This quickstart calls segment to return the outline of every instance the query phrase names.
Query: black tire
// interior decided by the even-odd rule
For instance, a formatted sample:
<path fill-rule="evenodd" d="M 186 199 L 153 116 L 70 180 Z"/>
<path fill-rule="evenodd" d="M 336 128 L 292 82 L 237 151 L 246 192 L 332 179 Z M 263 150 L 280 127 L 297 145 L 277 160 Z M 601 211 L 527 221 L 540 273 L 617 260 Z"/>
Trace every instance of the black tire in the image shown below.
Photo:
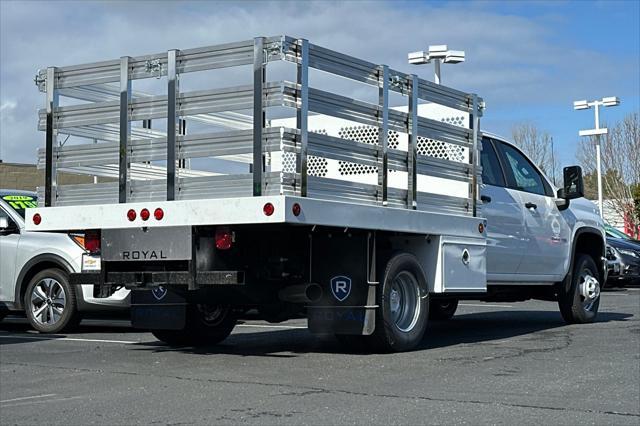
<path fill-rule="evenodd" d="M 567 289 L 564 281 L 561 285 L 558 296 L 558 302 L 561 314 L 564 320 L 569 324 L 578 323 L 589 323 L 594 321 L 597 315 L 600 301 L 600 293 L 599 274 L 597 266 L 595 262 L 591 256 L 580 253 L 576 255 L 572 277 L 572 281 Z M 591 281 L 595 290 L 587 292 L 581 289 L 586 281 L 595 279 L 595 282 Z M 594 297 L 585 297 L 583 293 L 591 294 Z"/>
<path fill-rule="evenodd" d="M 157 339 L 171 346 L 193 346 L 214 345 L 224 340 L 230 335 L 236 324 L 237 319 L 235 315 L 229 307 L 215 307 L 211 305 L 189 305 L 187 309 L 187 316 L 185 320 L 185 327 L 180 330 L 153 330 L 152 333 Z"/>
<path fill-rule="evenodd" d="M 434 320 L 450 320 L 454 315 L 457 309 L 459 303 L 457 299 L 431 299 L 429 306 L 429 319 Z"/>
<path fill-rule="evenodd" d="M 375 330 L 370 339 L 374 349 L 386 352 L 394 352 L 407 351 L 413 349 L 422 341 L 428 321 L 429 311 L 428 287 L 423 269 L 415 257 L 410 254 L 402 253 L 394 256 L 389 260 L 383 274 L 380 289 L 376 295 L 378 306 L 376 313 L 376 323 Z M 403 302 L 417 296 L 414 310 L 391 306 L 397 302 L 392 300 L 392 288 L 395 293 L 394 299 L 401 301 L 397 304 L 402 306 Z M 412 289 L 415 287 L 415 294 L 412 292 L 397 291 L 396 287 L 400 281 L 411 282 L 407 287 Z M 398 298 L 398 292 L 406 295 Z M 405 308 L 410 304 L 404 303 Z"/>
<path fill-rule="evenodd" d="M 78 325 L 81 319 L 77 309 L 76 293 L 75 287 L 69 284 L 68 275 L 65 271 L 55 268 L 51 268 L 40 271 L 32 278 L 27 286 L 24 297 L 23 304 L 28 319 L 32 327 L 41 333 L 57 333 L 69 330 Z"/>

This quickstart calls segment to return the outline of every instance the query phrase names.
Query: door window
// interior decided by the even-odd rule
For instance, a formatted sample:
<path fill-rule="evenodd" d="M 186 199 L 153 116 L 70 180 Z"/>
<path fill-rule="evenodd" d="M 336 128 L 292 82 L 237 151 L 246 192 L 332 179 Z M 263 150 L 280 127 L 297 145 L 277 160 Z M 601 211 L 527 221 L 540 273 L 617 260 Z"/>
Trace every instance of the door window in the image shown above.
<path fill-rule="evenodd" d="M 512 185 L 515 189 L 526 192 L 542 195 L 547 195 L 546 185 L 542 176 L 528 159 L 516 149 L 509 145 L 501 143 L 500 145 L 506 162 L 505 166 L 511 173 L 512 181 Z"/>
<path fill-rule="evenodd" d="M 14 221 L 12 219 L 7 212 L 5 212 L 3 208 L 0 207 L 0 218 L 6 218 L 8 222 L 9 227 L 12 228 L 17 228 Z"/>
<path fill-rule="evenodd" d="M 482 182 L 485 184 L 504 187 L 505 183 L 501 166 L 492 143 L 489 139 L 483 139 L 482 142 L 481 165 L 482 169 Z"/>

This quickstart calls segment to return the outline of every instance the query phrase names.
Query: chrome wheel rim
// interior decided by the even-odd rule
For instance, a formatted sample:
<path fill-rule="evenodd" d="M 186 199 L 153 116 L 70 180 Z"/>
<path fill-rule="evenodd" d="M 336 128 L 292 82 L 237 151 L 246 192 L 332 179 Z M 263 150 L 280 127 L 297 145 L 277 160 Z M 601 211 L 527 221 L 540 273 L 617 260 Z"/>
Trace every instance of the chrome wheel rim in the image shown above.
<path fill-rule="evenodd" d="M 44 278 L 35 285 L 31 293 L 30 304 L 32 315 L 36 322 L 43 325 L 52 325 L 57 323 L 61 319 L 65 309 L 67 300 L 65 291 L 62 285 L 56 280 L 52 278 Z"/>
<path fill-rule="evenodd" d="M 406 271 L 401 271 L 394 279 L 391 285 L 389 300 L 392 321 L 396 328 L 403 332 L 409 332 L 414 328 L 418 320 L 420 313 L 420 292 L 418 282 L 414 275 Z"/>
<path fill-rule="evenodd" d="M 589 270 L 584 270 L 580 276 L 579 287 L 580 295 L 582 302 L 583 309 L 587 311 L 591 311 L 595 303 L 600 296 L 600 285 L 598 279 L 593 276 Z"/>

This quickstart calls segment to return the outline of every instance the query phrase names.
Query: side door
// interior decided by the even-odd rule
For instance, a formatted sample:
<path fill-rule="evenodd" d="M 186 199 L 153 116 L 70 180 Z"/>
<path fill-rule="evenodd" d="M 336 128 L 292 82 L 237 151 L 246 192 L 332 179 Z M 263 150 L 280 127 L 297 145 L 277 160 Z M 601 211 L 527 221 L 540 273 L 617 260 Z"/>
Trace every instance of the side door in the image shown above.
<path fill-rule="evenodd" d="M 481 155 L 482 177 L 481 195 L 482 203 L 482 214 L 487 220 L 486 232 L 487 236 L 487 282 L 510 281 L 516 273 L 524 252 L 524 214 L 522 205 L 517 193 L 506 186 L 506 178 L 492 140 L 488 138 L 483 138 Z"/>
<path fill-rule="evenodd" d="M 0 301 L 5 302 L 14 303 L 15 291 L 16 257 L 18 245 L 20 237 L 20 231 L 18 226 L 1 204 L 0 206 L 0 217 L 7 218 L 10 228 L 4 229 L 0 229 Z"/>
<path fill-rule="evenodd" d="M 515 147 L 498 141 L 498 152 L 502 159 L 505 169 L 508 186 L 515 190 L 524 209 L 525 239 L 525 252 L 517 272 L 521 275 L 527 275 L 530 281 L 555 281 L 562 278 L 564 271 L 565 259 L 570 249 L 569 244 L 572 230 L 556 206 L 552 187 L 541 173 L 526 156 Z"/>

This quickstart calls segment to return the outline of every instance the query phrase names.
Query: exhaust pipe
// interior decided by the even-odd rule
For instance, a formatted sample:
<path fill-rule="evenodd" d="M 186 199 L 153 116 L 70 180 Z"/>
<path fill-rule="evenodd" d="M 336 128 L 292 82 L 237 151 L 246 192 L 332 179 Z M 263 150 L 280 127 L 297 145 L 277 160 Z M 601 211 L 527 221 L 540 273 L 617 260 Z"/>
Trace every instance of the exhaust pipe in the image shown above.
<path fill-rule="evenodd" d="M 289 286 L 284 288 L 279 291 L 279 298 L 283 301 L 293 303 L 310 303 L 317 302 L 322 296 L 322 289 L 319 284 L 311 283 L 309 284 L 302 284 Z"/>

